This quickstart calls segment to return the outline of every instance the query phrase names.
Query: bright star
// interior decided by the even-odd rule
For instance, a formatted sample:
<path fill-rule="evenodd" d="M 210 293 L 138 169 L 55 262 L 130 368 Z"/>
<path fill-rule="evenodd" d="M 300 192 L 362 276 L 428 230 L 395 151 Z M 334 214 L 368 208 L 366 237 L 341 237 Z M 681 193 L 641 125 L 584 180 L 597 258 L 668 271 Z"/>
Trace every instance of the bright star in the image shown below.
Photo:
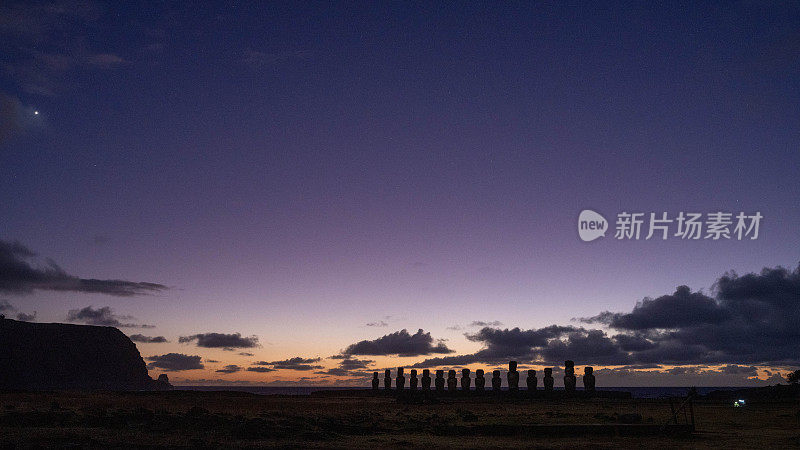
<path fill-rule="evenodd" d="M 39 115 L 39 111 L 34 111 L 35 116 L 36 115 Z"/>

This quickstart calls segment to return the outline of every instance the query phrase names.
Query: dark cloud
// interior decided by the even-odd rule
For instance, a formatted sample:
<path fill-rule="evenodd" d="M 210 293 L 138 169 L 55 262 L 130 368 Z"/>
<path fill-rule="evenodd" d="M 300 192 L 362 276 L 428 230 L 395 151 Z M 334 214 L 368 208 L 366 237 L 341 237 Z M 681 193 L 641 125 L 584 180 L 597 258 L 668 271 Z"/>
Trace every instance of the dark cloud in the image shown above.
<path fill-rule="evenodd" d="M 227 365 L 220 369 L 219 369 L 214 372 L 221 373 L 227 373 L 225 374 L 235 373 L 241 371 L 242 369 L 240 366 L 236 365 Z"/>
<path fill-rule="evenodd" d="M 602 323 L 617 329 L 637 330 L 673 328 L 698 324 L 717 323 L 723 322 L 729 318 L 728 314 L 714 299 L 699 292 L 692 293 L 688 286 L 679 286 L 674 294 L 661 296 L 655 299 L 647 298 L 636 304 L 631 313 L 615 313 L 605 312 L 593 317 L 580 319 L 586 323 Z"/>
<path fill-rule="evenodd" d="M 134 334 L 129 336 L 132 341 L 142 343 L 165 343 L 170 342 L 163 336 L 157 336 L 153 337 L 140 334 Z"/>
<path fill-rule="evenodd" d="M 16 313 L 15 318 L 20 321 L 27 322 L 31 322 L 35 321 L 38 312 L 28 313 L 20 312 L 11 304 L 6 300 L 0 300 L 0 314 L 11 314 Z"/>
<path fill-rule="evenodd" d="M 339 364 L 340 368 L 348 371 L 362 369 L 366 369 L 373 364 L 374 364 L 374 360 L 365 360 L 354 358 L 346 358 L 341 360 Z"/>
<path fill-rule="evenodd" d="M 47 121 L 44 114 L 42 114 L 35 108 L 29 105 L 25 105 L 15 96 L 0 92 L 0 147 L 15 136 L 23 135 L 33 131 L 40 130 L 46 127 Z"/>
<path fill-rule="evenodd" d="M 247 371 L 263 373 L 273 372 L 277 370 L 277 369 L 266 367 L 251 366 L 246 369 Z"/>
<path fill-rule="evenodd" d="M 313 373 L 323 375 L 342 376 L 346 376 L 350 375 L 350 371 L 340 368 L 332 368 L 322 371 L 318 371 Z"/>
<path fill-rule="evenodd" d="M 27 322 L 32 322 L 36 320 L 37 313 L 35 310 L 33 313 L 29 314 L 21 312 L 16 315 L 16 319 L 20 321 Z"/>
<path fill-rule="evenodd" d="M 4 144 L 10 138 L 23 128 L 23 108 L 18 98 L 0 92 L 0 145 Z"/>
<path fill-rule="evenodd" d="M 147 366 L 148 369 L 158 368 L 167 371 L 178 371 L 189 370 L 204 369 L 200 356 L 193 356 L 177 353 L 167 353 L 169 354 L 150 356 L 144 359 L 151 362 Z"/>
<path fill-rule="evenodd" d="M 266 362 L 268 361 L 262 361 L 255 363 L 255 365 L 270 366 L 277 370 L 278 369 L 302 371 L 307 371 L 320 369 L 324 368 L 322 366 L 313 364 L 319 362 L 322 358 L 309 358 L 305 359 L 300 357 L 296 357 L 283 360 Z"/>
<path fill-rule="evenodd" d="M 16 310 L 17 309 L 6 300 L 0 300 L 0 313 L 8 313 L 15 312 Z"/>
<path fill-rule="evenodd" d="M 341 353 L 345 355 L 385 355 L 414 356 L 434 354 L 444 354 L 454 352 L 440 342 L 435 345 L 430 333 L 425 333 L 421 328 L 413 335 L 409 334 L 407 330 L 403 330 L 389 334 L 374 340 L 364 340 L 349 346 Z"/>
<path fill-rule="evenodd" d="M 106 326 L 110 326 L 120 328 L 152 328 L 152 325 L 144 325 L 132 323 L 126 323 L 121 321 L 135 320 L 132 316 L 122 316 L 114 314 L 112 309 L 108 306 L 96 309 L 90 306 L 80 309 L 74 309 L 69 311 L 66 320 L 72 322 L 79 322 L 91 325 Z"/>
<path fill-rule="evenodd" d="M 128 63 L 123 58 L 113 53 L 93 51 L 86 43 L 93 42 L 88 32 L 94 22 L 103 15 L 104 9 L 99 2 L 83 0 L 59 0 L 42 2 L 8 2 L 0 5 L 0 51 L 8 55 L 0 65 L 4 72 L 26 93 L 51 96 L 56 95 L 71 86 L 71 75 L 89 70 L 107 69 Z"/>
<path fill-rule="evenodd" d="M 475 333 L 464 335 L 471 341 L 485 343 L 492 352 L 504 356 L 513 356 L 517 353 L 519 348 L 539 347 L 545 345 L 550 339 L 559 337 L 569 332 L 579 331 L 580 330 L 572 326 L 561 326 L 553 325 L 551 326 L 539 329 L 523 330 L 517 327 L 512 329 L 499 329 L 486 327 Z"/>
<path fill-rule="evenodd" d="M 503 358 L 499 358 L 493 361 L 494 357 L 487 355 L 485 351 L 482 350 L 473 354 L 457 355 L 452 356 L 428 358 L 423 361 L 411 365 L 411 368 L 429 368 L 447 366 L 463 366 L 476 363 L 487 363 L 492 364 L 500 362 Z"/>
<path fill-rule="evenodd" d="M 102 10 L 101 4 L 95 1 L 87 0 L 61 0 L 59 1 L 37 2 L 7 2 L 0 9 L 0 32 L 6 37 L 23 37 L 35 42 L 41 42 L 49 39 L 55 29 L 65 28 L 75 24 L 95 21 L 100 17 Z"/>
<path fill-rule="evenodd" d="M 554 325 L 539 329 L 523 330 L 519 328 L 507 329 L 499 329 L 486 327 L 475 333 L 469 333 L 465 334 L 468 340 L 481 343 L 486 347 L 473 354 L 430 358 L 413 366 L 419 368 L 442 366 L 464 365 L 482 362 L 492 364 L 498 364 L 511 359 L 523 361 L 535 358 L 535 349 L 544 347 L 553 339 L 561 337 L 570 332 L 577 332 L 586 330 L 570 326 L 560 326 Z"/>
<path fill-rule="evenodd" d="M 503 325 L 503 323 L 499 321 L 492 321 L 488 322 L 482 321 L 474 321 L 469 324 L 470 327 L 498 327 Z"/>
<path fill-rule="evenodd" d="M 476 333 L 465 335 L 469 340 L 482 343 L 484 348 L 473 354 L 428 358 L 413 367 L 428 367 L 462 365 L 477 363 L 496 364 L 513 358 L 520 361 L 554 364 L 570 359 L 588 364 L 620 365 L 689 364 L 728 364 L 727 374 L 738 364 L 796 365 L 800 363 L 800 357 L 796 349 L 800 334 L 800 267 L 792 271 L 779 267 L 772 269 L 766 268 L 759 274 L 724 274 L 714 285 L 714 298 L 680 285 L 674 293 L 653 299 L 647 298 L 636 304 L 630 313 L 605 312 L 582 321 L 588 323 L 601 323 L 619 332 L 609 337 L 606 331 L 556 325 L 538 329 L 522 330 L 518 328 L 504 330 L 486 327 Z M 687 373 L 688 368 L 680 368 L 678 372 Z"/>
<path fill-rule="evenodd" d="M 794 271 L 779 267 L 763 269 L 759 274 L 752 273 L 740 277 L 735 274 L 724 274 L 714 285 L 715 295 L 713 299 L 699 293 L 690 293 L 689 288 L 679 287 L 672 296 L 661 297 L 648 305 L 638 304 L 631 313 L 614 315 L 608 326 L 623 330 L 636 330 L 646 334 L 657 346 L 641 353 L 659 355 L 664 352 L 673 362 L 740 363 L 797 363 L 800 359 L 795 347 L 800 335 L 800 267 Z M 642 318 L 642 312 L 649 312 L 660 317 L 649 320 Z M 694 317 L 689 317 L 680 307 L 693 312 Z M 653 308 L 660 298 L 666 304 Z"/>
<path fill-rule="evenodd" d="M 229 334 L 217 333 L 202 333 L 194 335 L 179 337 L 179 343 L 188 343 L 196 340 L 198 347 L 211 348 L 222 348 L 227 350 L 237 348 L 253 348 L 259 346 L 258 337 L 256 336 L 242 337 L 240 333 Z"/>
<path fill-rule="evenodd" d="M 106 280 L 78 278 L 67 273 L 51 260 L 47 260 L 44 267 L 34 267 L 27 261 L 37 255 L 17 242 L 8 242 L 0 240 L 0 292 L 23 294 L 31 293 L 35 290 L 66 291 L 89 293 L 100 293 L 123 297 L 148 294 L 165 290 L 166 286 L 160 284 L 145 282 L 134 282 L 122 280 Z"/>
<path fill-rule="evenodd" d="M 717 368 L 702 366 L 682 366 L 665 369 L 645 370 L 638 366 L 629 366 L 614 368 L 595 369 L 595 375 L 606 386 L 711 386 L 717 385 L 730 386 L 764 385 L 765 381 L 755 378 L 760 373 L 768 378 L 767 382 L 775 383 L 780 382 L 780 374 L 771 372 L 765 369 L 760 370 L 753 366 L 740 366 L 731 365 Z M 557 384 L 561 382 L 559 377 Z"/>
<path fill-rule="evenodd" d="M 630 356 L 620 349 L 618 345 L 601 330 L 580 330 L 567 333 L 564 339 L 553 339 L 538 350 L 538 359 L 553 362 L 564 361 L 569 359 L 579 361 L 590 361 L 595 364 L 626 364 L 630 362 Z"/>
<path fill-rule="evenodd" d="M 238 355 L 243 356 L 251 357 L 255 355 L 254 354 L 249 352 L 239 352 Z"/>
<path fill-rule="evenodd" d="M 341 359 L 338 367 L 315 372 L 315 374 L 321 375 L 344 376 L 356 376 L 362 378 L 366 376 L 366 374 L 363 370 L 368 368 L 375 362 L 372 360 L 364 360 L 348 357 L 335 359 Z"/>
<path fill-rule="evenodd" d="M 370 322 L 366 324 L 366 326 L 371 327 L 388 327 L 388 323 L 384 321 L 381 320 L 381 321 Z"/>
<path fill-rule="evenodd" d="M 729 364 L 718 369 L 723 373 L 728 374 L 743 374 L 749 376 L 756 376 L 758 372 L 758 368 L 755 366 L 745 366 L 735 365 Z"/>
<path fill-rule="evenodd" d="M 649 340 L 645 336 L 638 334 L 616 334 L 612 338 L 620 348 L 623 351 L 642 351 L 652 349 L 658 346 L 657 344 Z"/>

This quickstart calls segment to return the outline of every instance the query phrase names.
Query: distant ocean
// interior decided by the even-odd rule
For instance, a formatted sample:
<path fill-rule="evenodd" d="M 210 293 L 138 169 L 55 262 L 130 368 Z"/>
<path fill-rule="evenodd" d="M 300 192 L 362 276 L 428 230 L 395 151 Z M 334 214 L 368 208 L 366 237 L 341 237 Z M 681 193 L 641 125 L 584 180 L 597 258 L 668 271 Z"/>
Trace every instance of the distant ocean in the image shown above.
<path fill-rule="evenodd" d="M 219 391 L 235 391 L 246 392 L 261 395 L 308 395 L 313 392 L 322 391 L 351 390 L 360 389 L 371 389 L 368 387 L 361 388 L 357 387 L 319 387 L 311 386 L 303 387 L 241 386 L 234 385 L 232 386 L 174 386 L 178 390 Z M 601 391 L 620 391 L 631 392 L 634 398 L 654 398 L 680 396 L 685 396 L 688 391 L 689 387 L 605 387 L 597 389 Z M 729 387 L 697 387 L 698 394 L 703 395 L 716 390 L 730 390 L 743 389 L 744 387 Z"/>

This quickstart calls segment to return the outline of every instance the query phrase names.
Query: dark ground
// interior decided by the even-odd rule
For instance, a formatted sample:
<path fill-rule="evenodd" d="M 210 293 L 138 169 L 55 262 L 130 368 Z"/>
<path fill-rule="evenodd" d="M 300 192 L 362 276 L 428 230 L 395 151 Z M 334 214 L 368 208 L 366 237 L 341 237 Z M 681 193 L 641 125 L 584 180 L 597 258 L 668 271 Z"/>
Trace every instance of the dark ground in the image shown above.
<path fill-rule="evenodd" d="M 345 393 L 307 396 L 261 396 L 238 392 L 171 391 L 142 393 L 0 393 L 0 448 L 59 447 L 131 448 L 144 447 L 217 447 L 221 448 L 270 446 L 316 448 L 416 447 L 420 446 L 472 448 L 527 447 L 560 448 L 622 448 L 652 446 L 656 448 L 783 448 L 800 447 L 800 404 L 795 400 L 749 402 L 744 408 L 735 408 L 726 400 L 701 400 L 694 403 L 697 432 L 689 436 L 655 436 L 627 437 L 615 435 L 544 436 L 516 431 L 537 424 L 616 424 L 624 414 L 639 414 L 644 425 L 666 423 L 671 415 L 668 400 L 628 399 L 503 400 L 491 397 L 443 398 L 436 402 L 422 404 L 399 402 L 392 397 L 351 396 Z"/>

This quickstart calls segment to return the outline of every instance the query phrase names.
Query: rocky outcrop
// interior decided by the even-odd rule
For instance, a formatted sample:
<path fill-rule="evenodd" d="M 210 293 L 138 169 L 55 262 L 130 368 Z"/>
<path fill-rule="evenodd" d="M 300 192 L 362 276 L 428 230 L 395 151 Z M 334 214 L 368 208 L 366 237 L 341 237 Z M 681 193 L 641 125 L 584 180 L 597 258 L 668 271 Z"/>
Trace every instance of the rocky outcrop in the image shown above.
<path fill-rule="evenodd" d="M 35 390 L 159 390 L 172 388 L 165 376 L 155 380 L 149 377 L 145 363 L 134 343 L 117 328 L 109 327 L 53 323 L 30 323 L 0 318 L 0 389 Z"/>

